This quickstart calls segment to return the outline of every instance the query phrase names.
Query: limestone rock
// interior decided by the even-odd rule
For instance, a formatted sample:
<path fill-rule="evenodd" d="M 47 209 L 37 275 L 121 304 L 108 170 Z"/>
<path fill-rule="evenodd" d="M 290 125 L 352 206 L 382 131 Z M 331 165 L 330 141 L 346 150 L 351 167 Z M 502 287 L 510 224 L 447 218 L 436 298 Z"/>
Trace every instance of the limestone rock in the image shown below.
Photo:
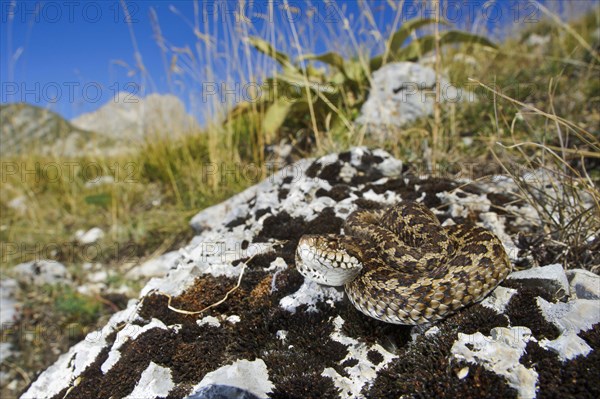
<path fill-rule="evenodd" d="M 199 399 L 230 397 L 249 399 L 301 397 L 344 398 L 414 397 L 596 397 L 600 390 L 596 377 L 600 372 L 600 324 L 597 316 L 598 300 L 587 296 L 594 292 L 592 276 L 587 276 L 589 285 L 554 265 L 512 275 L 481 303 L 474 304 L 433 325 L 413 327 L 381 323 L 358 312 L 349 302 L 341 288 L 324 287 L 306 280 L 295 270 L 295 249 L 302 234 L 340 234 L 345 219 L 354 209 L 384 206 L 402 201 L 419 201 L 434 210 L 442 223 L 461 223 L 465 217 L 506 234 L 505 247 L 515 241 L 506 219 L 491 214 L 512 205 L 516 216 L 528 212 L 513 196 L 489 196 L 501 183 L 503 192 L 511 193 L 515 184 L 507 179 L 484 181 L 455 181 L 403 172 L 402 162 L 383 151 L 359 147 L 346 152 L 298 162 L 224 202 L 201 212 L 191 220 L 198 235 L 177 252 L 177 260 L 164 258 L 166 275 L 151 279 L 126 309 L 112 316 L 102 330 L 89 334 L 34 381 L 22 398 L 77 397 L 165 397 Z M 460 188 L 478 198 L 486 198 L 485 207 L 449 194 Z M 514 221 L 513 227 L 532 229 L 536 226 L 526 219 Z M 559 298 L 553 295 L 557 286 L 566 292 Z"/>
<path fill-rule="evenodd" d="M 600 277 L 594 273 L 583 269 L 574 269 L 566 271 L 566 273 L 570 287 L 571 295 L 581 299 L 600 299 Z"/>
<path fill-rule="evenodd" d="M 82 230 L 78 230 L 75 235 L 75 239 L 82 245 L 92 244 L 100 240 L 104 237 L 105 233 L 100 227 L 94 227 L 87 231 Z"/>
<path fill-rule="evenodd" d="M 71 282 L 69 273 L 66 267 L 62 264 L 58 262 L 49 260 L 41 260 L 22 263 L 14 267 L 13 271 L 18 281 L 23 284 L 40 286 L 46 284 L 54 285 L 55 284 L 68 284 Z"/>
<path fill-rule="evenodd" d="M 415 120 L 433 113 L 433 105 L 435 101 L 435 92 L 436 74 L 432 68 L 417 63 L 407 62 L 388 63 L 373 73 L 371 81 L 371 87 L 367 101 L 362 106 L 361 113 L 355 122 L 361 125 L 365 125 L 368 131 L 373 137 L 383 139 L 388 128 L 397 128 Z M 447 80 L 441 79 L 441 88 L 444 101 L 457 101 L 457 90 L 449 84 Z"/>
<path fill-rule="evenodd" d="M 542 287 L 550 293 L 554 295 L 558 293 L 558 295 L 569 295 L 569 284 L 564 270 L 560 264 L 555 264 L 542 267 L 528 269 L 512 273 L 508 278 L 512 280 L 519 280 L 519 283 L 525 285 Z"/>

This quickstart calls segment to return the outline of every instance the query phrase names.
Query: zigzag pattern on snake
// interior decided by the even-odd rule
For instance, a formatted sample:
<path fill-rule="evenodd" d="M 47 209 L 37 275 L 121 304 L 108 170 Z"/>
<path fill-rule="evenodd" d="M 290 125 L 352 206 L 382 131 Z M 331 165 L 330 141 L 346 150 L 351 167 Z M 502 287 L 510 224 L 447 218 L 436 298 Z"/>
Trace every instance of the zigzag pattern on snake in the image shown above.
<path fill-rule="evenodd" d="M 408 201 L 384 210 L 361 210 L 353 212 L 345 222 L 343 235 L 305 235 L 300 238 L 296 253 L 296 268 L 306 277 L 322 284 L 336 286 L 343 285 L 352 304 L 361 312 L 376 319 L 395 324 L 421 324 L 441 319 L 467 305 L 481 300 L 495 288 L 511 271 L 511 264 L 501 242 L 492 232 L 480 227 L 469 225 L 455 225 L 443 227 L 433 213 L 424 205 Z"/>

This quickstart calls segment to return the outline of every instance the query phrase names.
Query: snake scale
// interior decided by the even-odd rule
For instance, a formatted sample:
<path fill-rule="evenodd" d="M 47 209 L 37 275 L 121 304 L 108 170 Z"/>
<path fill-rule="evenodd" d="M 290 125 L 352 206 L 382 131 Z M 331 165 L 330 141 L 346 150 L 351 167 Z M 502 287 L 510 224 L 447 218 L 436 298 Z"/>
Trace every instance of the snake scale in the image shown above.
<path fill-rule="evenodd" d="M 296 252 L 296 266 L 302 275 L 319 283 L 334 286 L 343 286 L 351 302 L 360 312 L 387 323 L 415 325 L 439 320 L 467 305 L 481 300 L 495 288 L 511 271 L 511 264 L 500 240 L 491 232 L 483 228 L 471 225 L 455 225 L 443 227 L 433 213 L 423 204 L 412 202 L 405 202 L 383 210 L 359 210 L 350 214 L 344 225 L 344 235 L 305 235 L 301 237 Z"/>

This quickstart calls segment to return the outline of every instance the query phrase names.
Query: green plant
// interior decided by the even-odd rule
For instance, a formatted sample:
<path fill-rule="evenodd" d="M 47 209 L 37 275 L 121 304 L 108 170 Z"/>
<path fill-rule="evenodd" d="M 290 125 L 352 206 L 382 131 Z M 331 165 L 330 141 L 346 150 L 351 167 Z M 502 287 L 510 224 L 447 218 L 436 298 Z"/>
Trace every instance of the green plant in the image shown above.
<path fill-rule="evenodd" d="M 94 298 L 82 295 L 70 287 L 64 287 L 58 291 L 54 300 L 54 305 L 56 309 L 67 322 L 75 322 L 84 325 L 92 324 L 96 321 L 100 314 L 103 306 Z"/>
<path fill-rule="evenodd" d="M 248 37 L 249 41 L 258 51 L 271 57 L 281 66 L 281 72 L 265 80 L 263 86 L 268 95 L 259 98 L 259 108 L 265 110 L 262 118 L 254 118 L 260 126 L 257 130 L 264 134 L 266 142 L 270 142 L 280 130 L 294 131 L 300 129 L 308 130 L 314 138 L 317 149 L 322 149 L 322 140 L 320 132 L 325 131 L 330 133 L 328 138 L 332 143 L 344 139 L 344 134 L 351 135 L 355 132 L 351 121 L 355 119 L 368 94 L 370 74 L 390 61 L 415 61 L 424 54 L 434 49 L 436 44 L 436 35 L 427 35 L 414 39 L 404 47 L 404 43 L 419 28 L 437 22 L 432 19 L 416 19 L 407 22 L 386 40 L 384 53 L 374 57 L 366 64 L 359 58 L 346 59 L 336 52 L 328 52 L 320 55 L 310 54 L 301 55 L 294 63 L 288 55 L 275 49 L 271 44 L 257 37 Z M 486 38 L 461 31 L 449 30 L 439 34 L 439 45 L 458 44 L 476 44 L 496 48 L 494 44 Z M 241 117 L 245 117 L 257 109 L 256 104 L 242 103 L 234 108 L 225 119 L 231 124 Z M 315 67 L 314 62 L 320 62 L 330 66 L 331 70 Z"/>

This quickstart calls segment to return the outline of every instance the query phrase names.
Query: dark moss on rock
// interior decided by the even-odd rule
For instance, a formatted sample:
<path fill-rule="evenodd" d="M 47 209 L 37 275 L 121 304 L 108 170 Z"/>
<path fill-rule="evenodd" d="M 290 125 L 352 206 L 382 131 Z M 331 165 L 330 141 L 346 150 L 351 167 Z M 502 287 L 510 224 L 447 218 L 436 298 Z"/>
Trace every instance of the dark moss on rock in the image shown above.
<path fill-rule="evenodd" d="M 278 193 L 278 197 L 279 201 L 282 201 L 286 199 L 289 193 L 289 189 L 287 189 L 281 188 Z"/>
<path fill-rule="evenodd" d="M 545 338 L 552 340 L 557 338 L 561 334 L 554 324 L 548 322 L 543 316 L 537 304 L 536 298 L 540 296 L 547 300 L 552 301 L 547 291 L 541 288 L 531 287 L 521 287 L 518 291 L 511 299 L 506 309 L 505 313 L 509 318 L 512 326 L 526 326 L 530 328 L 534 337 L 538 340 Z M 510 283 L 510 280 L 506 282 L 504 283 Z"/>
<path fill-rule="evenodd" d="M 312 178 L 316 178 L 318 173 L 322 166 L 320 162 L 319 161 L 315 161 L 307 168 L 305 173 L 307 177 Z"/>
<path fill-rule="evenodd" d="M 355 199 L 354 204 L 360 209 L 367 209 L 365 210 L 374 209 L 380 209 L 386 206 L 380 203 L 375 201 L 369 200 L 362 198 L 360 198 L 356 200 Z"/>
<path fill-rule="evenodd" d="M 345 151 L 347 152 L 343 152 L 338 155 L 339 160 L 349 163 L 351 162 L 352 154 L 350 151 Z"/>
<path fill-rule="evenodd" d="M 237 217 L 225 225 L 226 228 L 232 229 L 237 226 L 245 224 L 245 222 L 250 218 L 248 217 Z"/>
<path fill-rule="evenodd" d="M 454 334 L 429 337 L 419 337 L 413 345 L 408 346 L 401 351 L 398 358 L 393 361 L 381 371 L 371 387 L 363 391 L 366 398 L 396 398 L 400 397 L 427 398 L 517 398 L 516 390 L 509 388 L 502 377 L 486 370 L 481 366 L 469 365 L 469 375 L 462 380 L 457 377 L 456 372 L 466 365 L 449 361 L 450 349 L 455 338 Z"/>
<path fill-rule="evenodd" d="M 255 218 L 256 220 L 260 219 L 263 215 L 270 213 L 271 213 L 271 208 L 269 207 L 267 208 L 259 209 L 255 211 Z"/>
<path fill-rule="evenodd" d="M 340 218 L 336 216 L 333 208 L 325 208 L 316 218 L 308 222 L 300 217 L 291 217 L 286 211 L 266 218 L 263 223 L 263 228 L 254 241 L 259 242 L 266 241 L 272 238 L 283 240 L 293 240 L 297 241 L 303 234 L 318 234 L 339 233 L 344 221 Z"/>
<path fill-rule="evenodd" d="M 341 177 L 340 173 L 344 165 L 349 165 L 357 171 L 351 178 L 349 183 L 354 186 L 378 180 L 384 175 L 375 167 L 383 161 L 382 157 L 373 155 L 372 152 L 367 150 L 362 155 L 358 164 L 351 163 L 353 155 L 349 152 L 339 154 L 336 161 L 323 165 L 316 160 L 306 171 L 306 175 L 311 178 L 319 178 L 328 182 L 332 185 L 340 183 L 345 183 Z"/>
<path fill-rule="evenodd" d="M 263 222 L 263 229 L 257 236 L 254 241 L 257 242 L 262 242 L 267 241 L 271 238 L 283 240 L 297 238 L 301 236 L 305 230 L 305 221 L 301 218 L 293 218 L 286 212 L 284 211 L 268 217 Z"/>
<path fill-rule="evenodd" d="M 269 396 L 272 399 L 335 399 L 339 398 L 339 390 L 335 387 L 332 379 L 313 373 L 305 374 L 292 374 L 283 378 L 275 387 L 273 391 Z"/>
<path fill-rule="evenodd" d="M 328 182 L 333 185 L 341 181 L 340 174 L 343 164 L 340 162 L 333 162 L 335 163 L 328 164 L 323 167 L 318 176 L 320 178 Z"/>
<path fill-rule="evenodd" d="M 100 383 L 103 377 L 103 374 L 99 367 L 107 360 L 110 349 L 116 338 L 117 334 L 116 331 L 110 334 L 106 338 L 107 346 L 100 351 L 96 358 L 84 371 L 81 376 L 92 382 L 90 385 L 83 386 L 79 389 L 79 384 L 77 387 L 71 386 L 62 390 L 53 397 L 53 399 L 60 399 L 64 398 L 69 390 L 70 389 L 69 395 L 73 395 L 72 398 L 85 398 L 94 397 L 95 390 L 94 385 Z"/>
<path fill-rule="evenodd" d="M 459 379 L 456 373 L 467 364 L 451 361 L 451 348 L 457 337 L 459 331 L 465 333 L 474 333 L 478 331 L 487 335 L 492 328 L 507 325 L 506 319 L 492 311 L 479 305 L 474 305 L 436 324 L 440 330 L 437 334 L 427 336 L 421 333 L 414 341 L 408 341 L 395 351 L 398 358 L 389 363 L 379 374 L 372 386 L 363 390 L 363 394 L 368 398 L 395 397 L 434 398 L 485 398 L 490 397 L 517 398 L 517 391 L 507 386 L 503 378 L 479 366 L 469 365 L 469 375 L 464 379 Z M 422 327 L 423 331 L 428 327 Z"/>
<path fill-rule="evenodd" d="M 409 191 L 414 191 L 414 185 L 410 186 L 405 182 L 404 178 L 400 177 L 387 180 L 384 184 L 366 184 L 362 191 L 363 192 L 373 191 L 377 194 L 382 194 L 388 191 L 393 192 L 400 194 L 405 193 Z"/>
<path fill-rule="evenodd" d="M 377 365 L 381 363 L 384 359 L 383 355 L 379 352 L 375 350 L 369 350 L 367 354 L 367 358 L 372 364 Z"/>
<path fill-rule="evenodd" d="M 344 184 L 338 184 L 333 186 L 331 190 L 326 190 L 321 188 L 315 192 L 315 197 L 322 197 L 324 196 L 329 197 L 338 202 L 350 196 L 351 190 L 349 186 Z"/>
<path fill-rule="evenodd" d="M 597 380 L 600 373 L 600 324 L 596 324 L 592 329 L 579 334 L 594 350 L 586 356 L 580 356 L 562 363 L 556 353 L 543 349 L 535 342 L 529 342 L 526 347 L 525 352 L 519 361 L 527 367 L 535 369 L 538 374 L 538 382 L 539 390 L 537 394 L 537 399 L 556 398 L 575 399 L 600 398 L 600 385 Z"/>

